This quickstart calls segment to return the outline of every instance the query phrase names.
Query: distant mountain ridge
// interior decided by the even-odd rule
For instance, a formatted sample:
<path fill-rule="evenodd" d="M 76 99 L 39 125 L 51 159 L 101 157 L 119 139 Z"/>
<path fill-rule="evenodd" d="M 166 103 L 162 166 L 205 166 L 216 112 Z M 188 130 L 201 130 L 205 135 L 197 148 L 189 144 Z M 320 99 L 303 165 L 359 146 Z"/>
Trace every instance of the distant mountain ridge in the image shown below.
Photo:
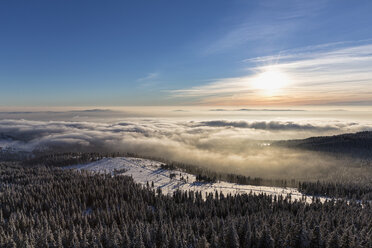
<path fill-rule="evenodd" d="M 311 137 L 306 139 L 302 139 L 279 141 L 273 142 L 272 145 L 277 146 L 300 149 L 315 151 L 326 152 L 343 155 L 347 155 L 360 158 L 372 159 L 372 131 L 365 131 L 363 132 L 342 134 L 340 135 L 329 136 Z"/>

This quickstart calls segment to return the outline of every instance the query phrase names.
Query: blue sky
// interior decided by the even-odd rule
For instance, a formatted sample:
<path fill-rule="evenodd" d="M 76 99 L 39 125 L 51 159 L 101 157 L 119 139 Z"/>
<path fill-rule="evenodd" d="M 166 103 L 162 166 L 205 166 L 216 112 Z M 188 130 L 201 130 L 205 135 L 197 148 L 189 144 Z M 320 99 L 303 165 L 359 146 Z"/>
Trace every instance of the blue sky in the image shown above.
<path fill-rule="evenodd" d="M 229 1 L 208 0 L 202 1 L 79 1 L 14 1 L 0 1 L 0 106 L 115 106 L 138 105 L 281 105 L 372 105 L 372 15 L 372 1 L 252 1 L 235 0 Z"/>

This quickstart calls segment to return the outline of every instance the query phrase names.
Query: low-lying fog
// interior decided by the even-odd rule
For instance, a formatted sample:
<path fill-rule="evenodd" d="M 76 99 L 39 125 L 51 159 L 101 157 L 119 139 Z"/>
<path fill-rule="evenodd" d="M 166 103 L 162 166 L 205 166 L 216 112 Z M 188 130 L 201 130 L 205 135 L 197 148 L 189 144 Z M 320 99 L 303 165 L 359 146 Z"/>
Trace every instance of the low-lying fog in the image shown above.
<path fill-rule="evenodd" d="M 342 180 L 363 180 L 371 178 L 370 169 L 360 166 L 360 162 L 349 159 L 339 159 L 319 153 L 274 147 L 270 145 L 272 140 L 304 138 L 312 136 L 330 135 L 368 130 L 372 130 L 372 120 L 367 119 L 365 114 L 354 112 L 350 114 L 340 110 L 319 112 L 296 110 L 263 110 L 239 109 L 235 110 L 211 109 L 192 114 L 189 110 L 178 109 L 168 110 L 158 116 L 148 115 L 141 113 L 94 109 L 90 110 L 59 111 L 49 112 L 0 112 L 0 147 L 10 146 L 22 150 L 31 151 L 35 149 L 55 149 L 61 151 L 88 151 L 127 152 L 156 157 L 208 167 L 214 170 L 268 178 L 326 179 L 335 178 Z"/>

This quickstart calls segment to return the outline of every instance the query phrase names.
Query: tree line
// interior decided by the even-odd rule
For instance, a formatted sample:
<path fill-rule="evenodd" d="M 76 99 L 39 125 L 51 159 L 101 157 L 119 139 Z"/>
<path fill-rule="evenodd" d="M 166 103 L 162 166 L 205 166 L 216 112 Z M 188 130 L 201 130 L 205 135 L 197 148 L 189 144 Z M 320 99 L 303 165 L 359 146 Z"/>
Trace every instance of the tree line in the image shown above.
<path fill-rule="evenodd" d="M 323 196 L 337 197 L 338 198 L 342 197 L 347 199 L 372 201 L 372 188 L 371 184 L 360 185 L 360 184 L 345 183 L 323 182 L 318 181 L 316 182 L 299 182 L 298 190 L 303 193 L 308 195 Z"/>
<path fill-rule="evenodd" d="M 126 156 L 150 159 L 163 162 L 160 168 L 170 170 L 178 170 L 195 175 L 197 180 L 202 182 L 211 183 L 218 181 L 224 181 L 244 185 L 266 186 L 279 187 L 290 187 L 297 188 L 300 192 L 308 195 L 312 195 L 334 197 L 339 197 L 348 199 L 367 200 L 372 200 L 372 183 L 338 183 L 322 181 L 313 182 L 294 180 L 296 179 L 276 179 L 253 177 L 229 173 L 213 171 L 207 168 L 173 161 L 169 161 L 161 158 L 146 157 L 131 153 L 103 153 L 93 152 L 89 153 L 69 152 L 64 153 L 38 154 L 29 159 L 22 160 L 22 164 L 26 166 L 33 166 L 40 165 L 62 167 L 77 164 L 83 164 L 93 162 L 101 159 L 105 157 L 115 157 Z"/>

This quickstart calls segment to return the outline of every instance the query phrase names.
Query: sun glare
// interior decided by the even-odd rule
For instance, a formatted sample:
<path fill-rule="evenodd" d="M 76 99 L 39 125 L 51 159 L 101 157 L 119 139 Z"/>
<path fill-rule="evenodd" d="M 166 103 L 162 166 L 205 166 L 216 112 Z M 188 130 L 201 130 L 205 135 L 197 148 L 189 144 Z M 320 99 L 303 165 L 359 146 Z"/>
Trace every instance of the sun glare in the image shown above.
<path fill-rule="evenodd" d="M 253 80 L 252 86 L 257 89 L 268 91 L 272 91 L 281 89 L 282 88 L 287 85 L 290 81 L 290 80 L 287 74 L 277 69 L 269 69 L 265 71 L 256 76 Z"/>

